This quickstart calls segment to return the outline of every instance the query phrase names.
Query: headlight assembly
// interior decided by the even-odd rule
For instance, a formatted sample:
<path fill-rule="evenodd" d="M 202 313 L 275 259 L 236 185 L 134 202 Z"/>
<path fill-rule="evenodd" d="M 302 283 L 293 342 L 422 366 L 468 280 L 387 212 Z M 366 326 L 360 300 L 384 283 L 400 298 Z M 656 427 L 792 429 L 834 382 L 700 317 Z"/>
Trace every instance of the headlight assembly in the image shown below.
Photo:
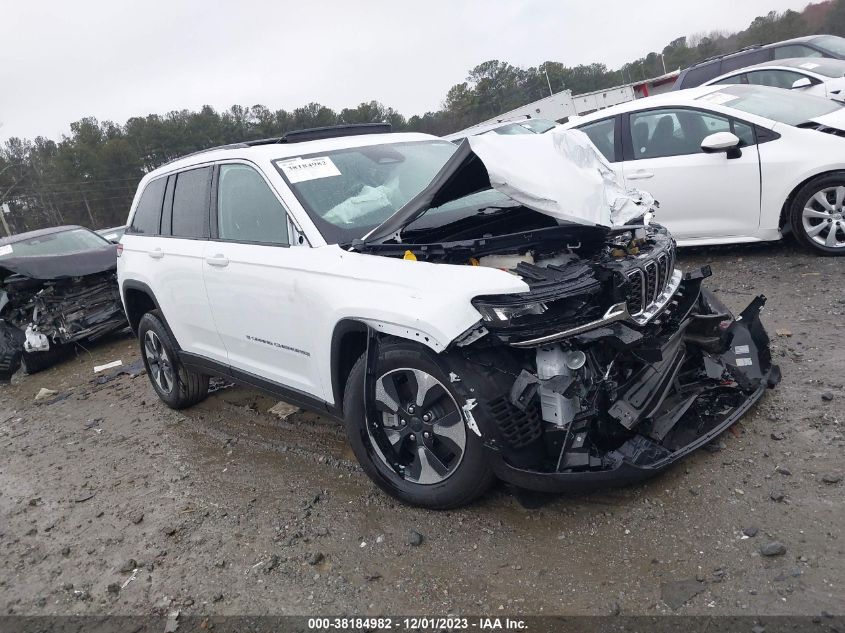
<path fill-rule="evenodd" d="M 521 317 L 531 315 L 540 315 L 547 311 L 546 303 L 540 302 L 519 303 L 502 298 L 490 297 L 478 297 L 471 302 L 482 316 L 483 321 L 492 325 L 504 326 Z"/>

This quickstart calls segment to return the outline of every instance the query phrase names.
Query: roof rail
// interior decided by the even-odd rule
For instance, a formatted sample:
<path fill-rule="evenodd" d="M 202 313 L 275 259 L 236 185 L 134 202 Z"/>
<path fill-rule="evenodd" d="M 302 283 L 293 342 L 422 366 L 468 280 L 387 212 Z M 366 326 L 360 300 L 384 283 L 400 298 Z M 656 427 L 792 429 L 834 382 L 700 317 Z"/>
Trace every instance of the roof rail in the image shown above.
<path fill-rule="evenodd" d="M 689 68 L 693 68 L 703 64 L 711 62 L 720 59 L 732 56 L 736 54 L 755 49 L 763 47 L 763 44 L 754 44 L 736 50 L 731 52 L 712 56 L 707 58 L 688 67 Z"/>
<path fill-rule="evenodd" d="M 278 142 L 285 143 L 303 142 L 306 141 L 357 135 L 390 133 L 392 129 L 391 123 L 376 123 L 344 124 L 292 131 L 285 134 Z"/>
<path fill-rule="evenodd" d="M 284 136 L 253 140 L 216 146 L 193 152 L 179 157 L 170 162 L 216 150 L 233 149 L 241 149 L 256 146 L 286 143 L 293 143 L 332 138 L 357 135 L 390 133 L 392 129 L 391 123 L 376 123 L 345 124 L 305 129 L 288 132 Z"/>

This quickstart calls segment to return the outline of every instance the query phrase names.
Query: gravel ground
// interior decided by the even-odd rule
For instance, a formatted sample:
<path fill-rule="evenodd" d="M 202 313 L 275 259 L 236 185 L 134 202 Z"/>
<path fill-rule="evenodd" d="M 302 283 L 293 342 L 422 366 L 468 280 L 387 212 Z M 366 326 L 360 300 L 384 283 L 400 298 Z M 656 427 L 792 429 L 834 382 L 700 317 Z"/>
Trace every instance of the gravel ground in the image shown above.
<path fill-rule="evenodd" d="M 502 485 L 469 509 L 437 513 L 404 507 L 377 491 L 356 465 L 338 424 L 298 410 L 284 418 L 268 412 L 276 401 L 240 387 L 221 388 L 200 405 L 183 412 L 170 411 L 157 399 L 145 376 L 120 375 L 101 385 L 94 381 L 93 366 L 119 358 L 126 364 L 140 358 L 134 340 L 118 338 L 38 375 L 17 377 L 0 390 L 0 606 L 6 614 L 163 614 L 179 608 L 183 614 L 472 614 L 797 614 L 819 616 L 845 613 L 843 466 L 845 391 L 843 259 L 813 257 L 790 244 L 682 251 L 680 265 L 689 268 L 711 262 L 715 276 L 707 282 L 736 311 L 761 292 L 770 297 L 764 316 L 784 381 L 717 442 L 653 481 L 624 489 L 544 498 L 534 510 Z M 56 397 L 34 401 L 42 386 L 59 392 Z"/>

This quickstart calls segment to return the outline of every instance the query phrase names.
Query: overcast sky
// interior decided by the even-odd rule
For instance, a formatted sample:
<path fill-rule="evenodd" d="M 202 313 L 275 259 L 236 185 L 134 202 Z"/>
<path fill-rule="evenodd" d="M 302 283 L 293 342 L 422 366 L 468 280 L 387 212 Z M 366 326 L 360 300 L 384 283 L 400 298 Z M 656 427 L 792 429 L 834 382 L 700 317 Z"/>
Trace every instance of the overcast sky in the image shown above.
<path fill-rule="evenodd" d="M 451 0 L 290 0 L 221 2 L 193 0 L 126 2 L 111 0 L 36 1 L 0 0 L 0 142 L 12 136 L 58 138 L 69 131 L 69 123 L 86 115 L 122 123 L 129 117 L 211 104 L 220 110 L 236 104 L 292 109 L 313 100 L 336 109 L 375 99 L 409 116 L 438 108 L 451 85 L 463 81 L 470 67 L 491 58 L 527 67 L 551 60 L 570 65 L 598 61 L 613 68 L 663 46 L 677 36 L 717 29 L 738 30 L 769 10 L 802 9 L 808 0 L 701 0 L 691 3 L 668 0 Z"/>

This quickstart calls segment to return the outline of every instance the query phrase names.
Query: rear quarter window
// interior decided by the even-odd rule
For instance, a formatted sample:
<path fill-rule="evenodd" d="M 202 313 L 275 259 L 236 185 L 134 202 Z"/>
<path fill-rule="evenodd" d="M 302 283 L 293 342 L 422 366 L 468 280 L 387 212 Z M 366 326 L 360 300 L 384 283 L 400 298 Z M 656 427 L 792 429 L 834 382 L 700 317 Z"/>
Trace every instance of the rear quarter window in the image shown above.
<path fill-rule="evenodd" d="M 722 74 L 719 61 L 716 61 L 690 69 L 684 76 L 679 88 L 682 89 L 690 88 L 699 86 L 708 81 Z"/>
<path fill-rule="evenodd" d="M 131 234 L 154 235 L 160 235 L 161 217 L 166 178 L 159 178 L 148 183 L 143 191 L 131 224 L 126 232 Z"/>

